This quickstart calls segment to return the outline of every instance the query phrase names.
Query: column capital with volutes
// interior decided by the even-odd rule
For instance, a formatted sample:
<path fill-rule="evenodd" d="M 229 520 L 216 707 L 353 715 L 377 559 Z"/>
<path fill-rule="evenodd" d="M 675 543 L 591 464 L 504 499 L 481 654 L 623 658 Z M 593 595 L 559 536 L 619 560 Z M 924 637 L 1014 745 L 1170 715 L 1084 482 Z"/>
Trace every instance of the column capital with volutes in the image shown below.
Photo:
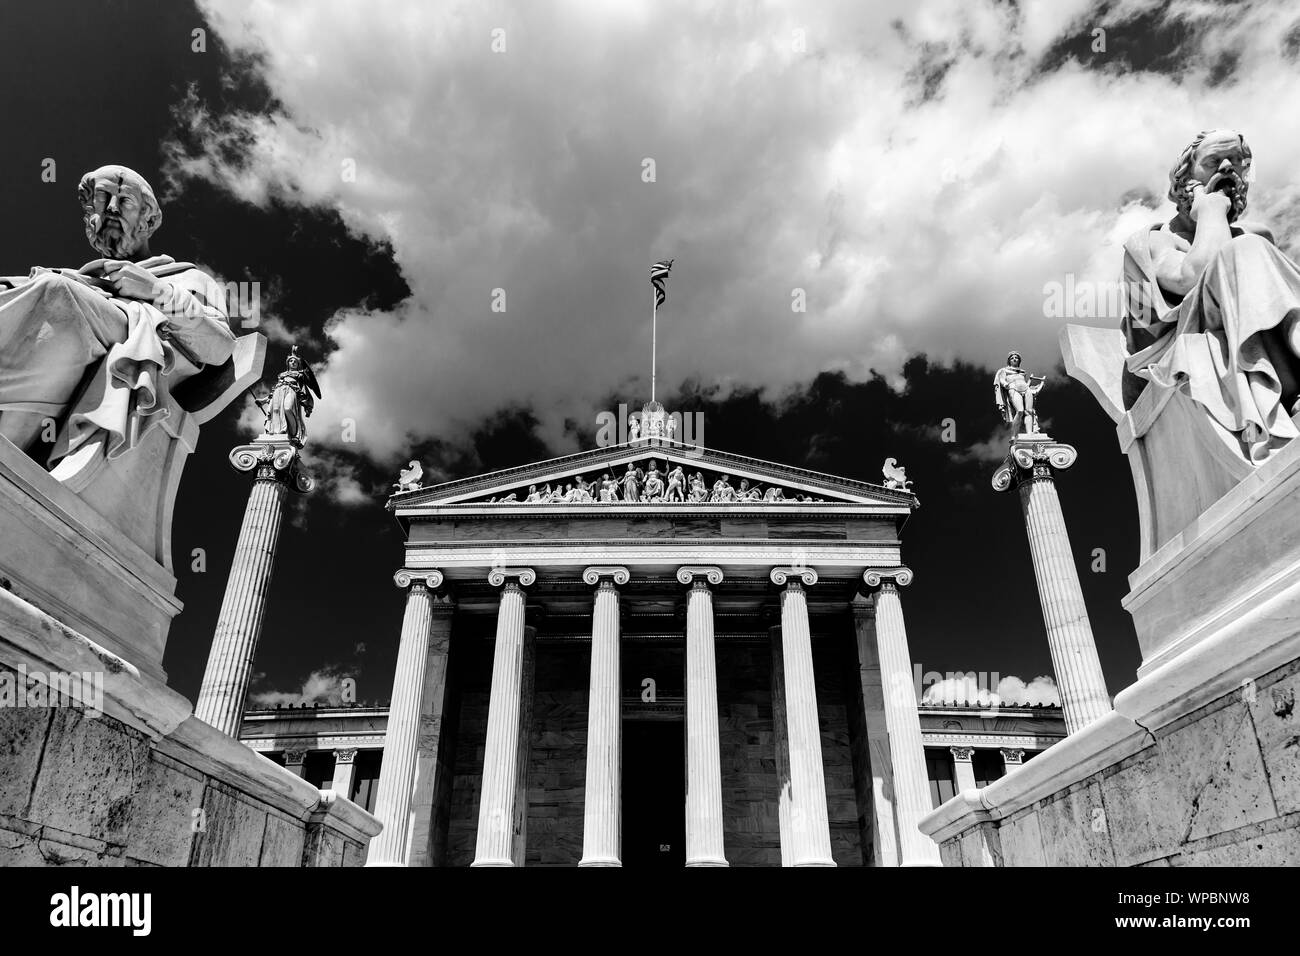
<path fill-rule="evenodd" d="M 818 573 L 814 568 L 805 566 L 796 565 L 794 566 L 780 566 L 772 568 L 770 572 L 770 579 L 773 584 L 795 588 L 801 586 L 812 586 L 818 582 Z"/>
<path fill-rule="evenodd" d="M 880 589 L 902 587 L 909 586 L 913 579 L 913 573 L 911 569 L 905 566 L 897 566 L 881 568 L 868 568 L 863 575 L 864 583 L 871 589 Z"/>
<path fill-rule="evenodd" d="M 498 566 L 491 569 L 487 576 L 488 583 L 493 587 L 510 586 L 523 588 L 533 585 L 536 581 L 536 573 L 534 569 L 526 567 L 512 567 Z"/>
<path fill-rule="evenodd" d="M 444 582 L 444 575 L 440 570 L 427 568 L 423 569 L 415 569 L 403 568 L 394 573 L 393 579 L 396 586 L 403 589 L 415 587 L 426 588 L 431 591 L 441 587 Z"/>
<path fill-rule="evenodd" d="M 630 580 L 630 571 L 624 566 L 589 566 L 582 573 L 583 580 L 586 584 L 604 586 L 608 583 L 611 586 L 620 586 L 628 584 Z"/>
<path fill-rule="evenodd" d="M 680 584 L 707 589 L 710 585 L 715 586 L 721 584 L 724 578 L 723 571 L 717 566 L 682 566 L 675 573 Z"/>
<path fill-rule="evenodd" d="M 994 491 L 1002 492 L 1030 481 L 1053 479 L 1055 471 L 1069 469 L 1078 458 L 1077 449 L 1068 444 L 1058 442 L 1045 435 L 1036 440 L 1014 439 L 1010 442 L 1007 457 L 995 472 L 991 480 Z"/>

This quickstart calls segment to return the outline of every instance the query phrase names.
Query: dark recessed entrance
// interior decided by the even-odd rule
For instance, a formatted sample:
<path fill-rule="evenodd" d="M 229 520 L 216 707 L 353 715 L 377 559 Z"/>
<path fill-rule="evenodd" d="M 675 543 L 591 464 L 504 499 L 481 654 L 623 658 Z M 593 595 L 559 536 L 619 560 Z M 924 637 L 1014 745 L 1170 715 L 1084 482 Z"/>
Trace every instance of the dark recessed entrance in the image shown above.
<path fill-rule="evenodd" d="M 683 724 L 675 720 L 650 719 L 646 720 L 629 719 L 623 721 L 622 840 L 622 862 L 625 867 L 648 868 L 682 868 L 685 862 L 685 760 Z"/>

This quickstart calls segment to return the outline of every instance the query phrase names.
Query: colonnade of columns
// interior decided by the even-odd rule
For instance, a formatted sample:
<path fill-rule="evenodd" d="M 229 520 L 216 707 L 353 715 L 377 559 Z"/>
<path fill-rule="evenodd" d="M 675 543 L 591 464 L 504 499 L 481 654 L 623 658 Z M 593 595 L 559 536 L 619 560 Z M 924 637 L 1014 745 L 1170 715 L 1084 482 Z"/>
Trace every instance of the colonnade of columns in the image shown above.
<path fill-rule="evenodd" d="M 833 866 L 806 588 L 817 584 L 817 571 L 807 567 L 777 567 L 769 579 L 781 588 L 781 625 L 773 630 L 773 721 L 777 728 L 777 767 L 781 797 L 782 863 L 789 866 Z M 528 703 L 531 699 L 534 630 L 525 621 L 526 589 L 537 581 L 533 568 L 499 568 L 491 570 L 488 583 L 500 588 L 474 866 L 522 866 L 525 835 Z M 724 580 L 723 570 L 712 566 L 682 566 L 675 576 L 687 588 L 685 682 L 687 788 L 685 804 L 687 866 L 726 866 L 712 589 Z M 620 590 L 632 577 L 622 566 L 592 566 L 582 576 L 594 589 L 592 625 L 582 866 L 621 866 L 621 786 Z M 896 586 L 911 581 L 908 568 L 867 571 L 863 579 L 876 593 L 876 639 L 893 776 L 894 818 L 901 865 L 938 865 L 938 847 L 915 826 L 930 809 L 929 789 L 904 624 Z M 424 656 L 430 627 L 430 593 L 443 579 L 437 571 L 401 571 L 396 581 L 409 588 L 375 813 L 385 828 L 371 845 L 368 865 L 402 865 L 409 861 L 420 717 L 426 696 Z"/>

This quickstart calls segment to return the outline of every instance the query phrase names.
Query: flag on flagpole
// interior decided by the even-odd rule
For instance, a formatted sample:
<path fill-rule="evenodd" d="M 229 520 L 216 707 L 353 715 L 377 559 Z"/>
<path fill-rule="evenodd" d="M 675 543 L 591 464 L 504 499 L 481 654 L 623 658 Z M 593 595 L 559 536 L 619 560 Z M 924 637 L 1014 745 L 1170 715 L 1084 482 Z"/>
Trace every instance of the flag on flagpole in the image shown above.
<path fill-rule="evenodd" d="M 654 263 L 650 270 L 650 278 L 655 291 L 655 309 L 662 305 L 666 298 L 665 288 L 664 284 L 670 272 L 674 259 L 667 259 Z"/>

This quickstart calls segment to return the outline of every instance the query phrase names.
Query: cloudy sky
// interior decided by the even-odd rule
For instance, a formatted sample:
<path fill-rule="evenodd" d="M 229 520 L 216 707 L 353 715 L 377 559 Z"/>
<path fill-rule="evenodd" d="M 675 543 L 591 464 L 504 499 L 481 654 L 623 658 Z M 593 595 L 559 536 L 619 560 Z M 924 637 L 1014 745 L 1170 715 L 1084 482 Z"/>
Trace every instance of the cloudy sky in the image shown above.
<path fill-rule="evenodd" d="M 59 0 L 0 37 L 7 143 L 0 160 L 10 227 L 0 242 L 0 274 L 88 259 L 73 193 L 81 171 L 111 160 L 138 168 L 158 186 L 167 214 L 154 248 L 197 261 L 222 278 L 260 283 L 261 327 L 274 343 L 267 368 L 278 369 L 291 339 L 315 362 L 325 395 L 311 422 L 312 458 L 322 489 L 293 507 L 259 661 L 261 694 L 313 695 L 340 673 L 364 674 L 362 697 L 387 698 L 402 608 L 389 580 L 401 542 L 381 503 L 398 464 L 417 456 L 435 476 L 456 477 L 589 447 L 598 411 L 649 397 L 651 261 L 676 257 L 659 326 L 659 395 L 706 413 L 709 445 L 874 481 L 885 454 L 904 461 L 923 501 L 903 544 L 917 575 L 908 610 L 914 657 L 929 670 L 983 670 L 1032 680 L 1051 671 L 1017 506 L 987 489 L 1001 440 L 987 382 L 1010 346 L 1035 370 L 1057 375 L 1059 318 L 1044 317 L 1045 283 L 1115 278 L 1124 236 L 1167 213 L 1165 173 L 1198 129 L 1229 124 L 1247 133 L 1259 168 L 1250 216 L 1271 221 L 1284 246 L 1300 234 L 1300 129 L 1279 105 L 1300 101 L 1300 19 L 1288 3 L 906 0 L 902 2 L 355 2 L 101 2 L 99 18 Z M 1060 488 L 1112 693 L 1131 682 L 1139 655 L 1119 602 L 1137 557 L 1132 485 L 1109 423 L 1082 389 L 1056 377 L 1044 396 L 1054 431 L 1083 454 Z M 196 693 L 247 488 L 222 459 L 256 418 L 247 405 L 208 427 L 181 489 L 175 551 L 204 550 L 206 570 L 177 567 L 186 611 L 175 625 L 166 666 L 182 692 Z M 46 158 L 59 161 L 56 183 L 38 178 Z M 956 422 L 956 441 L 940 438 L 946 418 Z"/>

